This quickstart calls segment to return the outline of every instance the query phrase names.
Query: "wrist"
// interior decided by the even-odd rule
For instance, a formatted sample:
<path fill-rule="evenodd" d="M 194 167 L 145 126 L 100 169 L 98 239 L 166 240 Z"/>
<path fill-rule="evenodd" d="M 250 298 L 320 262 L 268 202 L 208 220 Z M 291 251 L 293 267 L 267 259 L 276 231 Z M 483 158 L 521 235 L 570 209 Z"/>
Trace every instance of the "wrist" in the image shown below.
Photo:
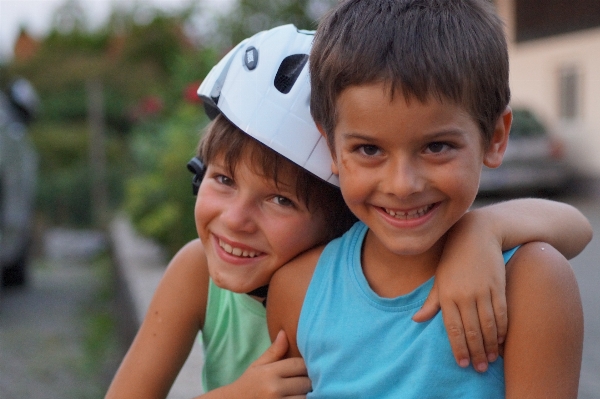
<path fill-rule="evenodd" d="M 447 239 L 447 244 L 455 241 L 473 243 L 480 243 L 480 245 L 488 243 L 501 249 L 505 240 L 504 231 L 502 228 L 501 217 L 496 216 L 490 209 L 485 207 L 472 210 L 463 215 L 450 230 Z"/>

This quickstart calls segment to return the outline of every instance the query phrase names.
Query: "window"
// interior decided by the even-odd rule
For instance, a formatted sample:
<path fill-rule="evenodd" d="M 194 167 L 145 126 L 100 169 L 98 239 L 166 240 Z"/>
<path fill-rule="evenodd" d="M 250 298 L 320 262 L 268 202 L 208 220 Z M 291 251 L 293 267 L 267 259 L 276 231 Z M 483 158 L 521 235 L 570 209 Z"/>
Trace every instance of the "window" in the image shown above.
<path fill-rule="evenodd" d="M 580 77 L 576 67 L 569 66 L 571 67 L 564 67 L 559 70 L 559 114 L 562 119 L 571 120 L 577 118 L 579 115 L 580 110 L 579 97 L 579 83 Z"/>

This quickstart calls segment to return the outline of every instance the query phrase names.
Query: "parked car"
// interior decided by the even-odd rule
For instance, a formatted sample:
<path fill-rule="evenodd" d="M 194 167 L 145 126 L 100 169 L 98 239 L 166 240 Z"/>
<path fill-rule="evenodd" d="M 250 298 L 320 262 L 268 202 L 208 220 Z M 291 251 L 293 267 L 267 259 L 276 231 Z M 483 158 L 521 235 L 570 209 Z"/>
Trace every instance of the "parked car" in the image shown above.
<path fill-rule="evenodd" d="M 564 143 L 557 138 L 550 135 L 546 128 L 534 114 L 529 109 L 513 109 L 513 119 L 508 146 L 501 166 L 495 169 L 484 167 L 481 177 L 479 193 L 485 195 L 507 195 L 518 196 L 540 194 L 555 194 L 565 189 L 575 176 L 573 169 L 566 160 Z"/>
<path fill-rule="evenodd" d="M 36 92 L 26 79 L 17 79 L 6 92 L 0 92 L 0 272 L 1 286 L 23 285 L 26 281 L 27 275 L 27 263 L 31 242 L 38 157 L 28 135 L 27 124 L 34 116 L 37 110 L 39 101 Z"/>

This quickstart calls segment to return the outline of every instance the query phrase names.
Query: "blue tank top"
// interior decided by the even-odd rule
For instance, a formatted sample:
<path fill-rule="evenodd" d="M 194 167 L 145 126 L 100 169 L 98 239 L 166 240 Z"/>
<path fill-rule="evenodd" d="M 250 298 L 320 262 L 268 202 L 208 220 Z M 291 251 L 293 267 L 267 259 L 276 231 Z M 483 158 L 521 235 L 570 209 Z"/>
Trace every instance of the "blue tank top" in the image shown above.
<path fill-rule="evenodd" d="M 433 277 L 409 294 L 394 298 L 381 298 L 370 288 L 361 268 L 361 249 L 368 227 L 359 221 L 344 235 L 326 246 L 319 260 L 307 292 L 299 320 L 297 335 L 298 347 L 306 363 L 313 390 L 307 398 L 483 398 L 488 399 L 505 398 L 503 362 L 501 358 L 491 364 L 486 373 L 477 373 L 472 367 L 462 368 L 455 363 L 440 311 L 433 319 L 423 323 L 415 323 L 411 318 L 424 302 L 433 284 Z M 515 250 L 505 254 L 505 263 L 511 257 Z"/>

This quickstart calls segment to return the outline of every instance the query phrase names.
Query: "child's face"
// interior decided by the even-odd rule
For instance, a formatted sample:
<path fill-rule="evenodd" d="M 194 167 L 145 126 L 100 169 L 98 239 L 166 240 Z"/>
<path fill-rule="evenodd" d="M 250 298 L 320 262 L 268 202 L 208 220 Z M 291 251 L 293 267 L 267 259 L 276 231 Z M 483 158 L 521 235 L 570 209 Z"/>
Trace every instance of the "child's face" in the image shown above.
<path fill-rule="evenodd" d="M 245 160 L 247 156 L 243 155 L 235 170 L 235 179 L 224 165 L 222 157 L 217 157 L 214 163 L 208 165 L 207 171 L 198 193 L 195 211 L 195 217 L 198 234 L 204 245 L 211 277 L 218 286 L 236 292 L 245 293 L 268 283 L 276 270 L 300 253 L 322 242 L 325 238 L 325 222 L 320 212 L 311 213 L 303 202 L 296 197 L 295 182 L 283 172 L 277 187 L 273 181 L 255 173 Z"/>
<path fill-rule="evenodd" d="M 335 137 L 333 172 L 339 175 L 342 194 L 352 212 L 370 228 L 367 242 L 375 242 L 382 252 L 405 256 L 425 254 L 430 249 L 439 250 L 442 238 L 448 230 L 468 209 L 476 196 L 482 165 L 492 159 L 483 148 L 481 134 L 477 125 L 467 112 L 457 105 L 432 99 L 424 104 L 415 99 L 407 103 L 402 93 L 396 92 L 391 102 L 389 93 L 381 83 L 348 87 L 339 95 L 337 103 L 338 118 L 334 133 Z"/>

